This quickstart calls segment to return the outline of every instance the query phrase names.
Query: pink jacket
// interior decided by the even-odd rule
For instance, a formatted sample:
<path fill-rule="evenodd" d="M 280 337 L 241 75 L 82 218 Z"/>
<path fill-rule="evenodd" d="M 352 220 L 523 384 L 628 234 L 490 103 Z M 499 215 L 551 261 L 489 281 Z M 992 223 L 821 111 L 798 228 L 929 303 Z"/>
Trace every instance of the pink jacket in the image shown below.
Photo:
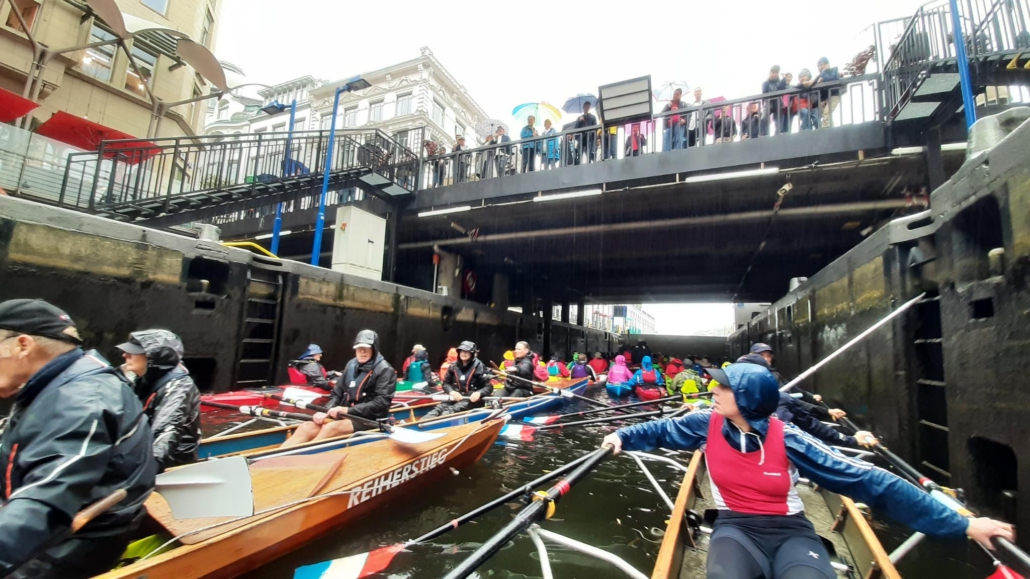
<path fill-rule="evenodd" d="M 608 383 L 615 384 L 622 384 L 627 382 L 632 378 L 633 374 L 626 365 L 626 361 L 624 356 L 620 355 L 615 358 L 615 363 L 609 371 L 608 376 Z"/>

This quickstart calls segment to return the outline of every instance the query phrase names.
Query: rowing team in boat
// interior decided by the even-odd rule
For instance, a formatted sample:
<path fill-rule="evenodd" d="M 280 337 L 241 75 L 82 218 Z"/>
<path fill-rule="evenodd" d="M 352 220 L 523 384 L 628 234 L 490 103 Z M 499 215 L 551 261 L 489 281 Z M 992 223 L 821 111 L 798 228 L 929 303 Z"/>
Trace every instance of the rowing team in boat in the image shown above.
<path fill-rule="evenodd" d="M 849 458 L 783 418 L 783 398 L 766 357 L 753 353 L 722 369 L 707 369 L 715 382 L 712 405 L 673 419 L 656 420 L 623 428 L 605 437 L 602 443 L 617 451 L 665 449 L 704 451 L 713 497 L 719 511 L 708 548 L 707 575 L 708 579 L 835 579 L 828 552 L 803 511 L 803 503 L 794 487 L 800 475 L 831 491 L 868 504 L 915 530 L 934 537 L 960 537 L 965 535 L 991 550 L 993 536 L 1014 540 L 1013 526 L 987 518 L 969 518 L 940 502 L 902 478 L 859 459 Z M 859 432 L 855 437 L 868 444 L 876 444 L 869 433 Z"/>

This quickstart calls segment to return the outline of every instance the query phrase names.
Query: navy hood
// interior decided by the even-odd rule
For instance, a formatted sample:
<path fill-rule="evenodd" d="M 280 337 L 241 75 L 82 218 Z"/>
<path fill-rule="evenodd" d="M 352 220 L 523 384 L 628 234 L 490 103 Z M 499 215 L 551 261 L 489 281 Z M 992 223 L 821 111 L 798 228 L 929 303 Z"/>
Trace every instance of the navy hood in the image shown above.
<path fill-rule="evenodd" d="M 323 350 L 319 346 L 315 344 L 310 344 L 304 352 L 299 359 L 301 360 L 310 359 L 319 354 L 323 354 Z"/>
<path fill-rule="evenodd" d="M 780 400 L 780 394 L 775 376 L 765 367 L 751 363 L 740 363 L 730 365 L 723 370 L 729 380 L 729 384 L 734 394 L 738 408 L 746 421 L 764 437 L 768 430 L 769 417 L 775 412 Z"/>

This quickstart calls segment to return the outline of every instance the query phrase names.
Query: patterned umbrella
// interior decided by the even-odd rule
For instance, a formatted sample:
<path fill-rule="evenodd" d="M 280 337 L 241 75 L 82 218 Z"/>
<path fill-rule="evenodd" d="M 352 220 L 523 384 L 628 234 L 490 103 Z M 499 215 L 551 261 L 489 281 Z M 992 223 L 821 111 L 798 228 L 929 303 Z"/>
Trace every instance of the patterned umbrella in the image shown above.
<path fill-rule="evenodd" d="M 480 121 L 475 125 L 474 130 L 477 135 L 484 139 L 493 134 L 495 134 L 498 127 L 503 127 L 506 133 L 510 132 L 506 123 L 496 119 L 485 119 Z"/>
<path fill-rule="evenodd" d="M 596 108 L 598 100 L 597 97 L 591 94 L 582 94 L 582 93 L 568 99 L 563 106 L 562 110 L 568 113 L 578 114 L 582 113 L 584 103 L 590 102 L 592 107 Z"/>
<path fill-rule="evenodd" d="M 515 120 L 517 125 L 523 125 L 527 124 L 529 116 L 534 116 L 536 120 L 535 126 L 539 128 L 543 127 L 545 120 L 550 120 L 555 127 L 561 121 L 562 115 L 560 110 L 546 102 L 539 103 L 526 103 L 518 106 L 512 111 L 512 115 Z"/>
<path fill-rule="evenodd" d="M 653 96 L 658 101 L 671 101 L 675 90 L 680 89 L 683 94 L 687 94 L 689 90 L 689 84 L 684 81 L 665 82 L 653 90 Z"/>

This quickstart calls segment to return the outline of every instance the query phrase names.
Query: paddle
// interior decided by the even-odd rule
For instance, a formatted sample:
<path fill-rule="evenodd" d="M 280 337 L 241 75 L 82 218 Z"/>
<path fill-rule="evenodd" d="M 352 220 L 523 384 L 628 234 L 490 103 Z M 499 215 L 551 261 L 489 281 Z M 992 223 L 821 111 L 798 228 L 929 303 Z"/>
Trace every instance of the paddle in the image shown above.
<path fill-rule="evenodd" d="M 299 413 L 295 413 L 268 409 L 263 407 L 255 406 L 235 406 L 227 404 L 210 401 L 202 401 L 201 404 L 205 406 L 235 411 L 241 413 L 257 417 L 286 419 L 302 421 L 311 421 L 311 415 Z"/>
<path fill-rule="evenodd" d="M 555 418 L 562 419 L 604 412 L 611 410 L 618 410 L 637 407 L 641 406 L 654 405 L 664 402 L 680 401 L 686 399 L 695 399 L 713 396 L 709 391 L 702 393 L 695 393 L 684 395 L 678 395 L 660 398 L 654 400 L 630 403 L 602 408 L 593 409 L 560 415 Z"/>
<path fill-rule="evenodd" d="M 173 516 L 177 519 L 250 516 L 254 513 L 252 483 L 247 459 L 242 455 L 200 462 L 170 470 L 156 477 L 156 489 L 169 505 Z"/>
<path fill-rule="evenodd" d="M 624 414 L 580 421 L 562 423 L 558 423 L 550 419 L 558 417 L 527 418 L 525 421 L 533 424 L 543 424 L 543 426 L 533 427 L 521 427 L 524 429 L 529 428 L 529 431 L 524 430 L 520 431 L 520 437 L 523 433 L 527 434 L 534 430 L 547 430 L 551 429 L 596 424 L 638 418 L 644 418 L 663 415 L 668 412 L 663 409 L 655 411 L 651 411 L 633 414 Z M 670 419 L 690 411 L 689 406 L 675 410 L 668 415 Z"/>
<path fill-rule="evenodd" d="M 555 506 L 561 497 L 568 493 L 574 484 L 584 478 L 606 458 L 611 454 L 612 447 L 606 445 L 590 454 L 573 472 L 546 491 L 536 493 L 532 502 L 520 511 L 516 517 L 499 532 L 487 540 L 473 553 L 445 576 L 445 579 L 462 579 L 469 576 L 490 557 L 500 550 L 507 542 L 540 520 L 551 518 L 555 511 Z"/>
<path fill-rule="evenodd" d="M 963 516 L 971 518 L 975 516 L 963 503 L 946 492 L 944 488 L 925 476 L 878 441 L 874 441 L 871 449 L 893 466 L 907 478 L 929 493 L 932 498 Z M 994 537 L 993 542 L 1007 555 L 1019 564 L 1024 572 L 1030 571 L 1030 555 L 1006 539 L 999 537 Z M 855 432 L 860 430 L 850 419 L 843 417 L 838 421 L 847 428 Z M 999 564 L 998 560 L 985 548 L 986 552 Z"/>
<path fill-rule="evenodd" d="M 548 385 L 544 383 L 538 382 L 507 373 L 500 369 L 495 363 L 491 361 L 491 365 L 498 371 L 492 375 L 500 378 L 511 378 L 535 386 L 547 389 L 552 392 L 556 393 L 563 397 L 573 398 L 581 400 L 591 404 L 606 407 L 611 407 L 599 401 L 579 395 L 567 390 Z"/>

